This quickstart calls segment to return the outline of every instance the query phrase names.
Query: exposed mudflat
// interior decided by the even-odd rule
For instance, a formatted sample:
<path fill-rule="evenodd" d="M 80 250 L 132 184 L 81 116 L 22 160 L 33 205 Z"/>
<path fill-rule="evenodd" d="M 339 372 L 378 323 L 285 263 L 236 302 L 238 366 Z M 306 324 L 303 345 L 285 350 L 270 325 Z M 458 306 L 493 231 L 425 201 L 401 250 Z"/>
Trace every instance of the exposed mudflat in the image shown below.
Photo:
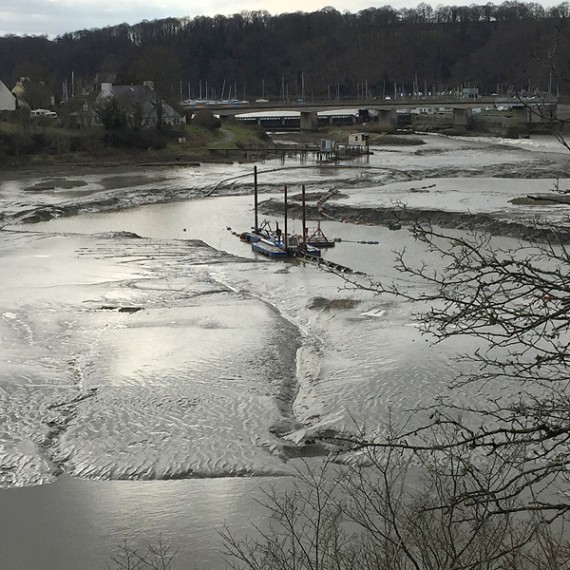
<path fill-rule="evenodd" d="M 454 369 L 454 363 L 414 349 L 414 376 L 421 379 L 422 390 L 402 398 L 393 388 L 406 380 L 410 363 L 393 360 L 392 355 L 406 352 L 417 340 L 410 308 L 352 292 L 350 297 L 339 292 L 339 284 L 314 268 L 265 263 L 228 235 L 252 226 L 252 166 L 235 164 L 149 169 L 54 173 L 6 178 L 1 188 L 3 222 L 11 231 L 2 232 L 5 263 L 19 269 L 4 274 L 2 318 L 10 401 L 21 406 L 7 440 L 18 442 L 17 433 L 28 434 L 11 451 L 5 450 L 0 479 L 6 486 L 42 482 L 66 473 L 81 477 L 113 479 L 158 479 L 285 473 L 288 458 L 331 452 L 316 441 L 324 434 L 346 434 L 355 428 L 355 417 L 377 424 L 391 393 L 401 411 L 443 389 L 451 375 L 431 375 L 435 367 Z M 300 185 L 305 185 L 306 215 L 311 225 L 321 222 L 331 238 L 339 238 L 336 247 L 324 254 L 328 259 L 382 279 L 392 275 L 391 246 L 409 243 L 408 226 L 419 223 L 457 230 L 482 231 L 496 236 L 537 241 L 551 238 L 554 226 L 561 241 L 570 240 L 570 205 L 561 191 L 565 181 L 551 176 L 564 174 L 568 158 L 543 143 L 523 143 L 431 137 L 414 145 L 374 148 L 371 156 L 340 164 L 268 161 L 259 165 L 260 214 L 282 224 L 284 185 L 289 189 L 288 215 L 292 232 L 302 218 Z M 379 401 L 361 396 L 370 383 Z M 145 424 L 164 426 L 147 434 Z M 392 347 L 388 352 L 373 349 L 381 344 Z M 45 334 L 56 330 L 54 343 Z"/>
<path fill-rule="evenodd" d="M 254 224 L 252 165 L 233 163 L 146 168 L 139 165 L 83 169 L 7 172 L 0 182 L 0 481 L 4 530 L 0 527 L 0 551 L 12 570 L 73 570 L 89 559 L 94 570 L 105 566 L 110 548 L 124 537 L 136 535 L 143 543 L 163 534 L 180 547 L 180 564 L 210 569 L 220 568 L 218 533 L 228 515 L 242 523 L 245 498 L 265 476 L 282 485 L 298 457 L 314 459 L 344 449 L 323 443 L 323 439 L 366 431 L 370 437 L 382 432 L 387 420 L 417 425 L 425 418 L 419 410 L 442 396 L 459 403 L 519 399 L 520 387 L 508 382 L 454 386 L 453 380 L 470 369 L 456 357 L 479 349 L 469 338 L 433 345 L 418 328 L 416 304 L 348 286 L 341 276 L 322 271 L 313 264 L 272 262 L 258 256 L 235 236 Z M 547 239 L 552 226 L 568 241 L 570 205 L 560 198 L 568 184 L 569 155 L 552 139 L 511 140 L 427 136 L 406 146 L 388 144 L 371 148 L 372 155 L 338 165 L 294 158 L 257 162 L 262 217 L 283 228 L 284 186 L 289 192 L 289 231 L 300 233 L 300 194 L 304 184 L 307 198 L 307 227 L 319 222 L 326 235 L 339 241 L 322 255 L 330 261 L 353 268 L 352 277 L 366 286 L 371 278 L 421 290 L 427 284 L 413 278 L 403 279 L 394 266 L 394 251 L 405 249 L 410 263 L 441 267 L 442 260 L 426 251 L 405 229 L 417 221 L 457 230 L 474 229 L 492 233 L 503 247 L 516 247 L 521 239 Z M 21 553 L 33 550 L 42 563 L 30 563 Z M 39 518 L 37 504 L 48 505 Z"/>
<path fill-rule="evenodd" d="M 390 227 L 397 223 L 404 227 L 416 224 L 437 226 L 442 228 L 484 232 L 497 236 L 509 237 L 531 241 L 545 241 L 555 238 L 563 242 L 570 242 L 570 218 L 567 227 L 559 225 L 552 227 L 542 224 L 542 227 L 530 218 L 506 220 L 504 214 L 488 213 L 451 212 L 434 208 L 413 208 L 402 206 L 359 207 L 345 206 L 328 202 L 321 210 L 309 203 L 306 204 L 306 215 L 313 220 L 333 220 L 345 223 L 386 226 Z M 260 210 L 267 215 L 278 216 L 282 210 L 282 203 L 276 200 L 268 200 L 260 203 Z M 555 200 L 545 200 L 519 199 L 513 203 L 534 206 L 555 205 L 562 203 Z M 299 219 L 302 217 L 302 208 L 298 205 L 289 205 L 288 211 L 290 215 Z"/>

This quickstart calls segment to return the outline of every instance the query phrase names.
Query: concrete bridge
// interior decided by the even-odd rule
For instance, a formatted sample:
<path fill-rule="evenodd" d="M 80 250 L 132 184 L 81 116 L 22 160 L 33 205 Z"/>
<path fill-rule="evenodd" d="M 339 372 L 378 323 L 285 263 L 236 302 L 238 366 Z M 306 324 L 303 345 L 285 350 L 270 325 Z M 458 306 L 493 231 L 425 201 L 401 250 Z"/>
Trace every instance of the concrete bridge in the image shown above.
<path fill-rule="evenodd" d="M 274 101 L 232 104 L 222 103 L 211 103 L 205 107 L 220 116 L 222 120 L 241 114 L 286 111 L 295 111 L 300 113 L 300 130 L 318 130 L 318 112 L 351 109 L 374 111 L 378 114 L 378 124 L 381 129 L 393 132 L 397 127 L 397 111 L 417 109 L 442 109 L 451 110 L 453 127 L 460 129 L 468 129 L 471 125 L 473 109 L 498 108 L 509 108 L 519 124 L 527 124 L 535 121 L 553 119 L 557 117 L 557 99 L 553 96 L 544 97 L 522 98 L 482 97 L 475 99 L 462 99 L 454 97 L 410 97 L 381 100 L 354 100 L 307 102 L 286 102 Z"/>

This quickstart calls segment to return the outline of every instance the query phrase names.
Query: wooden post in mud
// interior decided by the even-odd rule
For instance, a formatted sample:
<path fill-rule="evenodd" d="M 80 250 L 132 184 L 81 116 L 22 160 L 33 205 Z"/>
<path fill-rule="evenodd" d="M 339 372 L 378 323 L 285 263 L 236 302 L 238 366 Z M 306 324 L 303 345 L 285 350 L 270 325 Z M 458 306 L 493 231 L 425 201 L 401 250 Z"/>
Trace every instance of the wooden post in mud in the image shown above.
<path fill-rule="evenodd" d="M 285 186 L 284 189 L 284 238 L 283 242 L 286 249 L 287 249 L 288 245 L 288 201 L 287 186 Z"/>
<path fill-rule="evenodd" d="M 257 232 L 259 226 L 258 225 L 258 198 L 257 175 L 257 166 L 254 166 L 254 231 Z"/>
<path fill-rule="evenodd" d="M 306 214 L 305 193 L 305 186 L 303 183 L 302 188 L 302 236 L 303 243 L 305 243 L 307 238 L 306 219 Z"/>

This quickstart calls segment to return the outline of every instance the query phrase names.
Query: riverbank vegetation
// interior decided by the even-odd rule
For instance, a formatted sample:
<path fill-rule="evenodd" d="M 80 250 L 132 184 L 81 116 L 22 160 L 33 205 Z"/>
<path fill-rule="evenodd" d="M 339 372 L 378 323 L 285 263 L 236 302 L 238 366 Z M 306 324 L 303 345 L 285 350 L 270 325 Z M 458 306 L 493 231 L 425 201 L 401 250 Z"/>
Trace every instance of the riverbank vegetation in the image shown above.
<path fill-rule="evenodd" d="M 299 132 L 281 133 L 277 136 L 271 135 L 258 126 L 247 126 L 235 120 L 222 124 L 209 112 L 198 113 L 185 124 L 174 127 L 164 126 L 160 129 L 143 129 L 135 130 L 124 125 L 118 127 L 112 123 L 107 127 L 94 125 L 80 129 L 67 127 L 64 121 L 54 121 L 50 119 L 33 120 L 19 112 L 8 120 L 0 121 L 0 165 L 11 167 L 58 164 L 89 165 L 116 163 L 156 163 L 185 164 L 192 162 L 218 162 L 226 160 L 249 160 L 272 152 L 276 149 L 291 150 L 290 142 L 317 148 L 321 139 L 332 139 L 343 145 L 356 127 L 333 127 L 315 132 Z M 423 144 L 421 137 L 405 131 L 397 134 L 387 134 L 374 123 L 369 123 L 364 128 L 369 135 L 369 143 L 378 146 L 402 146 Z"/>
<path fill-rule="evenodd" d="M 127 162 L 144 163 L 179 163 L 217 161 L 224 159 L 218 153 L 214 154 L 210 150 L 221 147 L 237 149 L 265 145 L 268 138 L 264 131 L 258 128 L 246 128 L 236 123 L 230 123 L 221 128 L 219 123 L 204 119 L 173 127 L 164 127 L 159 131 L 155 129 L 142 129 L 137 131 L 127 128 L 105 128 L 101 126 L 93 126 L 80 129 L 66 127 L 62 124 L 49 119 L 31 120 L 18 115 L 14 120 L 0 122 L 0 165 L 11 167 L 57 164 L 83 164 L 90 165 Z"/>

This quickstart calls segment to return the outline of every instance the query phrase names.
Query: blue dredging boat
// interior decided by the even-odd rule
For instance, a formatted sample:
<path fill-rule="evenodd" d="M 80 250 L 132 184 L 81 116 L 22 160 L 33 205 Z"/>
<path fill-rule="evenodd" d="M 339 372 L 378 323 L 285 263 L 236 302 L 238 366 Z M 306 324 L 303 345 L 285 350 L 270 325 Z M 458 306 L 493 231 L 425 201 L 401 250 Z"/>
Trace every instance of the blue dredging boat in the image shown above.
<path fill-rule="evenodd" d="M 259 225 L 258 218 L 257 167 L 254 167 L 254 226 L 251 231 L 240 234 L 240 239 L 251 244 L 252 250 L 270 258 L 281 259 L 300 255 L 321 258 L 321 250 L 306 241 L 307 233 L 305 221 L 304 186 L 303 187 L 303 236 L 288 233 L 287 226 L 287 186 L 284 190 L 284 203 L 285 227 L 283 232 L 277 223 L 274 231 L 266 219 Z"/>
<path fill-rule="evenodd" d="M 304 243 L 299 236 L 289 234 L 286 239 L 277 226 L 275 232 L 270 232 L 264 235 L 263 233 L 247 232 L 241 236 L 244 241 L 250 243 L 253 251 L 271 258 L 280 258 L 293 257 L 300 254 L 317 257 L 321 257 L 321 249 Z"/>
<path fill-rule="evenodd" d="M 269 221 L 265 220 L 259 225 L 258 215 L 257 167 L 254 167 L 254 208 L 255 216 L 254 225 L 251 230 L 239 234 L 233 231 L 231 227 L 226 228 L 243 241 L 251 245 L 252 251 L 273 259 L 282 259 L 293 258 L 316 264 L 330 271 L 341 274 L 348 273 L 353 273 L 353 269 L 322 258 L 320 248 L 333 247 L 338 240 L 330 241 L 326 237 L 318 225 L 316 230 L 309 235 L 306 224 L 305 215 L 305 185 L 302 186 L 302 197 L 303 235 L 289 234 L 287 230 L 287 186 L 284 190 L 284 217 L 285 221 L 284 232 L 280 229 L 277 222 L 274 231 Z"/>
<path fill-rule="evenodd" d="M 285 249 L 277 245 L 273 242 L 264 238 L 257 241 L 252 243 L 252 250 L 255 252 L 271 258 L 286 258 L 290 256 L 290 253 Z"/>

